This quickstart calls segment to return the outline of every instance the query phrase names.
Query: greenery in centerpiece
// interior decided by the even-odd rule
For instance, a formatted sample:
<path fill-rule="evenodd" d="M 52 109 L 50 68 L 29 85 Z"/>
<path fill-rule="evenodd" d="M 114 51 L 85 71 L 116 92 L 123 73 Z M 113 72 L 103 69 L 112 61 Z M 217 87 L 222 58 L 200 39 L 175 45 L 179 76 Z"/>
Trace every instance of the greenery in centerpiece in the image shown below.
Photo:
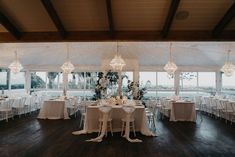
<path fill-rule="evenodd" d="M 98 75 L 98 79 L 96 83 L 95 90 L 95 94 L 93 98 L 93 100 L 95 100 L 110 97 L 116 97 L 118 95 L 117 90 L 118 81 L 119 77 L 118 72 L 114 72 L 110 70 L 105 74 L 103 72 L 99 72 Z M 123 81 L 124 78 L 129 78 L 125 75 L 121 75 Z"/>
<path fill-rule="evenodd" d="M 140 86 L 139 82 L 136 82 L 128 80 L 127 90 L 128 96 L 129 99 L 133 98 L 135 100 L 142 100 L 142 99 L 147 92 L 146 90 L 148 89 L 145 87 L 140 87 Z"/>
<path fill-rule="evenodd" d="M 112 90 L 118 83 L 118 81 L 119 77 L 117 72 L 114 72 L 110 70 L 105 74 L 105 76 L 103 72 L 99 72 L 98 74 L 98 78 L 95 88 L 95 94 L 93 99 L 95 99 L 95 100 L 107 97 L 107 92 L 108 88 Z"/>

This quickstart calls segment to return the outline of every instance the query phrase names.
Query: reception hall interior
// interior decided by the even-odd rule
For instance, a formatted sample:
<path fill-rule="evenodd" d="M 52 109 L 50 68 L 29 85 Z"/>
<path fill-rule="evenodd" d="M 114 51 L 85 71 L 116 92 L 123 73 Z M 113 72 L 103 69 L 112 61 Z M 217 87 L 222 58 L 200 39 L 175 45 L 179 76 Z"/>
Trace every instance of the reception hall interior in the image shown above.
<path fill-rule="evenodd" d="M 71 156 L 92 157 L 133 157 L 230 157 L 235 156 L 235 26 L 235 0 L 82 0 L 0 0 L 0 157 L 37 157 Z"/>

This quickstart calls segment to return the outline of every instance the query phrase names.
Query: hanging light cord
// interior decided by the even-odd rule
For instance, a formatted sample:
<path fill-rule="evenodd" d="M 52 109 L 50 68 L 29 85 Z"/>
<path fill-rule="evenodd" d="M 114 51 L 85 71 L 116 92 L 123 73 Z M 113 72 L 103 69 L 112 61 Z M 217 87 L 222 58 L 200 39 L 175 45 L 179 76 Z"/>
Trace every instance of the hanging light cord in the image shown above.
<path fill-rule="evenodd" d="M 170 62 L 172 62 L 172 43 L 170 43 Z"/>
<path fill-rule="evenodd" d="M 67 62 L 69 59 L 69 47 L 68 43 L 66 44 L 67 50 Z"/>
<path fill-rule="evenodd" d="M 230 54 L 231 50 L 228 50 L 227 55 L 227 62 L 229 62 L 230 58 Z"/>
<path fill-rule="evenodd" d="M 15 55 L 15 61 L 18 62 L 19 61 L 18 56 L 17 50 L 14 51 Z"/>

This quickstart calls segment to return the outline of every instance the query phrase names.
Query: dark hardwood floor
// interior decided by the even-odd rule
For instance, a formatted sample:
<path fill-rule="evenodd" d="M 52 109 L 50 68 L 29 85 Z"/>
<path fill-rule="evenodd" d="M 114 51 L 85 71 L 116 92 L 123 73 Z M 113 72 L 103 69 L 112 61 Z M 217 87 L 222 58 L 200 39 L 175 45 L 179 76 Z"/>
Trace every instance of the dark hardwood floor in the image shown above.
<path fill-rule="evenodd" d="M 75 136 L 71 134 L 74 131 L 79 129 L 79 118 L 68 120 L 40 120 L 36 119 L 36 114 L 30 116 L 12 119 L 7 123 L 4 121 L 0 122 L 0 157 L 19 157 L 23 156 L 30 157 L 35 157 L 39 156 L 48 157 L 60 157 L 58 156 L 72 157 L 76 156 L 81 157 L 182 157 L 186 156 L 191 157 L 235 157 L 235 125 L 225 124 L 225 122 L 221 120 L 216 120 L 210 117 L 203 115 L 203 121 L 198 120 L 197 123 L 174 122 L 170 122 L 166 119 L 157 121 L 157 137 L 147 137 L 137 133 L 138 138 L 142 139 L 144 143 L 130 143 L 123 138 L 120 137 L 120 133 L 115 133 L 113 137 L 110 134 L 103 142 L 99 143 L 86 142 L 85 140 L 98 136 L 94 134 Z"/>

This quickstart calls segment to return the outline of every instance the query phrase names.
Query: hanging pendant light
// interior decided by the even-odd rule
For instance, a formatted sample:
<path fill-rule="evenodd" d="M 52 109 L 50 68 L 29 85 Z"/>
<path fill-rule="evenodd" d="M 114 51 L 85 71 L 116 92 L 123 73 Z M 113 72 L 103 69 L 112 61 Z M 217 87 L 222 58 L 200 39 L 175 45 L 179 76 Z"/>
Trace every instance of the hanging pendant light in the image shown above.
<path fill-rule="evenodd" d="M 74 69 L 74 65 L 70 62 L 69 57 L 69 49 L 68 44 L 66 45 L 67 49 L 67 58 L 63 65 L 62 64 L 61 68 L 63 71 L 63 73 L 67 74 L 71 73 Z"/>
<path fill-rule="evenodd" d="M 126 64 L 124 60 L 122 58 L 120 54 L 119 56 L 118 49 L 119 51 L 119 46 L 117 42 L 117 46 L 116 53 L 117 53 L 113 59 L 111 60 L 110 65 L 114 71 L 122 71 L 122 69 Z"/>
<path fill-rule="evenodd" d="M 174 75 L 175 72 L 178 68 L 174 62 L 173 63 L 172 56 L 172 52 L 171 51 L 172 47 L 172 43 L 170 43 L 170 53 L 169 60 L 165 66 L 164 65 L 164 69 L 168 74 L 169 75 Z"/>
<path fill-rule="evenodd" d="M 224 72 L 224 74 L 228 77 L 232 76 L 235 69 L 235 67 L 229 60 L 231 50 L 228 50 L 226 62 L 225 63 L 221 69 L 222 72 Z"/>
<path fill-rule="evenodd" d="M 18 58 L 17 51 L 15 51 L 15 59 L 9 66 L 10 71 L 15 74 L 19 73 L 23 68 L 23 67 L 20 62 Z"/>

